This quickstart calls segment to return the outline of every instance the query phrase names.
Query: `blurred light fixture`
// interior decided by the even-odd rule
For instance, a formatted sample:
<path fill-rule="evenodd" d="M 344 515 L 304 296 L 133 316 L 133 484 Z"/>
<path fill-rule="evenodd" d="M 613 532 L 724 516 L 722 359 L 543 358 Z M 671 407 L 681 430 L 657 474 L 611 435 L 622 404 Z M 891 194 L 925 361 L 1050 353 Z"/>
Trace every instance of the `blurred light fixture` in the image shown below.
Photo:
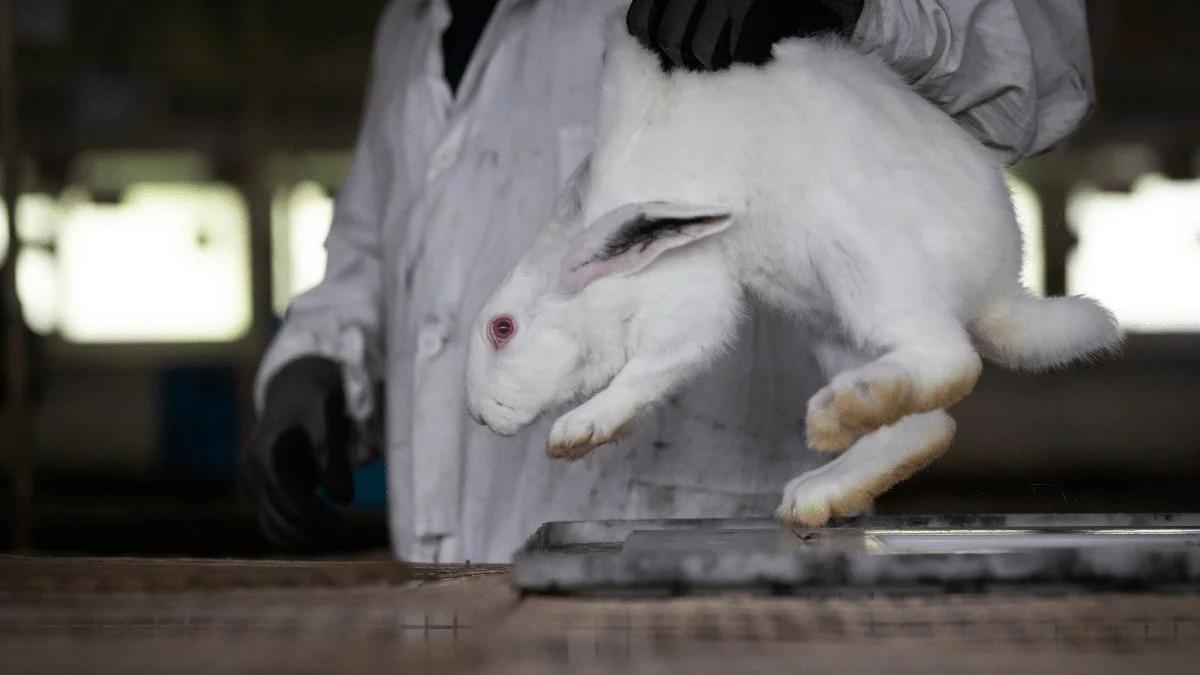
<path fill-rule="evenodd" d="M 330 229 L 334 207 L 333 199 L 321 185 L 314 181 L 304 181 L 289 187 L 280 188 L 273 199 L 272 212 L 272 246 L 273 306 L 276 313 L 282 316 L 292 299 L 316 285 L 324 275 L 326 260 L 324 243 Z"/>
<path fill-rule="evenodd" d="M 118 204 L 100 204 L 80 197 L 66 198 L 57 244 L 59 330 L 66 340 L 85 343 L 174 342 L 232 341 L 245 334 L 251 323 L 248 216 L 242 197 L 233 187 L 215 184 L 136 183 L 124 191 Z"/>
<path fill-rule="evenodd" d="M 20 196 L 17 203 L 17 217 L 20 237 L 23 243 L 41 246 L 50 246 L 54 243 L 58 218 L 58 206 L 54 198 L 50 194 L 36 193 L 27 193 Z"/>
<path fill-rule="evenodd" d="M 1080 241 L 1068 259 L 1067 282 L 1069 293 L 1090 295 L 1112 309 L 1126 329 L 1151 332 L 1200 331 L 1200 180 L 1171 181 L 1152 173 L 1136 181 L 1128 194 L 1103 192 L 1092 189 L 1078 191 L 1069 199 L 1068 220 Z"/>

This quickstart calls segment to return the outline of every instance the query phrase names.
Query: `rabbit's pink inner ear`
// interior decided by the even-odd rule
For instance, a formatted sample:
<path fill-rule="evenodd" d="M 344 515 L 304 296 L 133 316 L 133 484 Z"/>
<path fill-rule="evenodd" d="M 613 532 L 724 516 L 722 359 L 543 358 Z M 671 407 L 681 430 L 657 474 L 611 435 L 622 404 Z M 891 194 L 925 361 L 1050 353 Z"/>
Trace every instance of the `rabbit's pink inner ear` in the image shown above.
<path fill-rule="evenodd" d="M 683 206 L 660 204 L 647 204 L 631 210 L 628 206 L 603 218 L 585 231 L 564 259 L 561 280 L 562 290 L 569 294 L 578 292 L 597 279 L 634 273 L 644 268 L 665 252 L 722 231 L 731 224 L 731 214 Z M 612 216 L 619 212 L 625 217 L 614 223 Z"/>
<path fill-rule="evenodd" d="M 561 282 L 562 290 L 569 295 L 577 293 L 585 288 L 595 280 L 608 276 L 620 274 L 618 262 L 610 260 L 597 260 L 574 263 L 569 262 L 564 265 Z"/>

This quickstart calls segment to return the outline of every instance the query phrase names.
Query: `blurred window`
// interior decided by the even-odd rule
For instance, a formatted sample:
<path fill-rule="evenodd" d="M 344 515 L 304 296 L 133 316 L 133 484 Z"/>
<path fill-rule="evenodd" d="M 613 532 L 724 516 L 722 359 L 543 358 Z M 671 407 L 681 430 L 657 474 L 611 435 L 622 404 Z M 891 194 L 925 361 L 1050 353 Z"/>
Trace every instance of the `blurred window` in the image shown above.
<path fill-rule="evenodd" d="M 293 298 L 315 286 L 324 276 L 326 257 L 324 243 L 329 231 L 333 215 L 333 199 L 321 185 L 314 181 L 305 181 L 286 188 L 280 188 L 273 198 L 272 219 L 273 306 L 277 314 L 282 315 Z"/>
<path fill-rule="evenodd" d="M 95 203 L 76 194 L 64 197 L 54 264 L 58 305 L 54 322 L 65 340 L 84 343 L 174 342 L 230 341 L 241 337 L 251 325 L 248 216 L 242 196 L 231 186 L 212 184 L 136 183 L 125 189 L 117 203 Z M 29 297 L 48 292 L 31 282 Z"/>
<path fill-rule="evenodd" d="M 1012 175 L 1007 175 L 1017 219 L 1021 228 L 1023 243 L 1023 266 L 1021 274 L 1022 283 L 1030 290 L 1040 295 L 1045 294 L 1045 259 L 1041 202 L 1035 190 L 1026 182 Z"/>
<path fill-rule="evenodd" d="M 1067 284 L 1069 293 L 1090 295 L 1110 308 L 1126 328 L 1141 331 L 1176 331 L 1200 329 L 1200 180 L 1171 181 L 1157 175 L 1149 175 L 1138 180 L 1129 194 L 1082 189 L 1071 196 L 1067 218 L 1080 241 L 1068 259 Z"/>

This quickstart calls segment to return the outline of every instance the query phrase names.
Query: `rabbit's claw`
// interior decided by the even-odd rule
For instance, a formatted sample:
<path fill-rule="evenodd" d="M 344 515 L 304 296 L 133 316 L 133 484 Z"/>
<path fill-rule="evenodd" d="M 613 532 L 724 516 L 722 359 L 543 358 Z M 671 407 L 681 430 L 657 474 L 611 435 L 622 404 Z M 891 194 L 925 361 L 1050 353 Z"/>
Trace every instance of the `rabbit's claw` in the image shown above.
<path fill-rule="evenodd" d="M 631 428 L 632 412 L 625 408 L 608 408 L 594 399 L 558 418 L 554 424 L 549 435 L 547 452 L 551 457 L 574 460 L 581 458 L 597 447 L 618 441 L 625 437 Z"/>
<path fill-rule="evenodd" d="M 783 500 L 775 515 L 785 524 L 803 527 L 820 527 L 826 525 L 831 518 L 856 515 L 870 506 L 872 502 L 872 495 L 863 485 L 843 484 L 835 476 L 817 469 L 806 473 L 790 481 L 783 491 Z"/>

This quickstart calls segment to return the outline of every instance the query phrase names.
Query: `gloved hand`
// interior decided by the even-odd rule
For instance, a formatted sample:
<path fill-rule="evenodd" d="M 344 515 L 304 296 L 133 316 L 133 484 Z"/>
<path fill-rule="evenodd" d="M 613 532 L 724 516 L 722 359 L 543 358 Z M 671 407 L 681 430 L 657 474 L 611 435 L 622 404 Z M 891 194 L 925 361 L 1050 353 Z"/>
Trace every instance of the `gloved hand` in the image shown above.
<path fill-rule="evenodd" d="M 660 55 L 664 68 L 681 67 L 696 70 L 719 70 L 735 62 L 759 64 L 769 61 L 772 44 L 785 37 L 805 36 L 832 30 L 848 34 L 853 31 L 862 10 L 864 0 L 633 0 L 626 17 L 629 32 L 648 48 Z"/>
<path fill-rule="evenodd" d="M 346 413 L 340 366 L 332 360 L 320 357 L 303 357 L 288 363 L 270 381 L 267 388 L 263 413 L 239 461 L 239 482 L 243 491 L 253 503 L 260 522 L 268 538 L 279 547 L 295 551 L 313 551 L 340 548 L 347 540 L 345 519 L 330 501 L 348 505 L 353 497 L 353 485 L 348 450 L 351 423 Z M 326 497 L 317 492 L 322 487 Z"/>

